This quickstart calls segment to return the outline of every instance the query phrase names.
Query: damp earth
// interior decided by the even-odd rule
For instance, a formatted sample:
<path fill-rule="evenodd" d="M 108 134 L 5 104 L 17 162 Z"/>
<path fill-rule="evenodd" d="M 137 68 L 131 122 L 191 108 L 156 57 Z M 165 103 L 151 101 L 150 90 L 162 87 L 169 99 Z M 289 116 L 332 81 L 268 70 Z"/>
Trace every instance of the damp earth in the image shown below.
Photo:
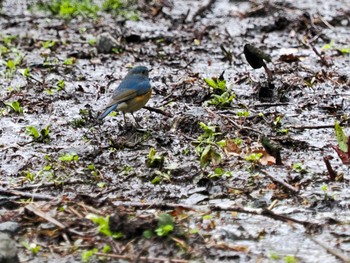
<path fill-rule="evenodd" d="M 0 235 L 0 256 L 7 262 L 312 262 L 350 262 L 350 201 L 348 155 L 340 150 L 350 146 L 341 139 L 349 135 L 350 93 L 350 2 L 345 0 L 333 1 L 310 0 L 260 1 L 207 0 L 99 1 L 58 0 L 54 1 L 0 1 Z M 118 85 L 131 67 L 140 65 L 149 67 L 153 94 L 146 106 L 132 115 L 113 112 L 100 123 L 96 120 L 113 94 L 113 83 Z"/>

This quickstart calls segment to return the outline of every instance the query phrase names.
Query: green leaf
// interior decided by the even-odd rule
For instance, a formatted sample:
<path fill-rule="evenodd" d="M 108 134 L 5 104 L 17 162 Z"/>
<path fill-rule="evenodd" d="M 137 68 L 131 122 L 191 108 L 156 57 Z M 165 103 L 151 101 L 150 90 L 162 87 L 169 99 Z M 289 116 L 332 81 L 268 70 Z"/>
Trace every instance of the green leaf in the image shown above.
<path fill-rule="evenodd" d="M 297 263 L 298 262 L 296 258 L 294 257 L 296 256 L 288 255 L 285 257 L 285 262 L 288 263 Z"/>
<path fill-rule="evenodd" d="M 27 126 L 26 129 L 27 134 L 28 134 L 36 139 L 40 137 L 40 135 L 37 129 L 33 126 Z"/>
<path fill-rule="evenodd" d="M 89 262 L 92 256 L 97 252 L 99 251 L 97 250 L 99 249 L 95 248 L 94 249 L 86 251 L 83 251 L 81 255 L 82 258 L 82 262 Z"/>
<path fill-rule="evenodd" d="M 170 225 L 166 225 L 164 226 L 158 227 L 155 231 L 157 235 L 163 237 L 163 236 L 167 236 L 168 234 L 174 230 L 174 226 Z"/>
<path fill-rule="evenodd" d="M 89 214 L 85 217 L 89 219 L 99 226 L 98 228 L 98 232 L 107 236 L 117 239 L 118 238 L 120 238 L 124 235 L 120 232 L 112 232 L 109 227 L 109 216 L 104 217 L 95 215 L 93 214 Z"/>
<path fill-rule="evenodd" d="M 153 233 L 152 230 L 146 230 L 143 232 L 143 236 L 147 239 L 149 239 L 153 237 Z"/>
<path fill-rule="evenodd" d="M 10 70 L 14 70 L 16 67 L 15 62 L 14 61 L 10 59 L 10 60 L 7 61 L 7 65 L 6 65 Z"/>
<path fill-rule="evenodd" d="M 111 251 L 111 247 L 108 245 L 104 245 L 103 250 L 102 249 L 103 253 L 107 253 Z"/>
<path fill-rule="evenodd" d="M 23 72 L 23 76 L 27 78 L 30 77 L 30 73 L 29 68 L 25 68 Z"/>
<path fill-rule="evenodd" d="M 217 85 L 216 81 L 211 78 L 204 78 L 204 80 L 207 84 L 209 86 L 215 89 L 217 86 Z"/>
<path fill-rule="evenodd" d="M 160 214 L 158 220 L 158 226 L 171 224 L 172 226 L 174 223 L 174 219 L 171 215 L 167 213 L 162 213 L 164 214 Z"/>
<path fill-rule="evenodd" d="M 200 158 L 200 163 L 201 167 L 205 167 L 206 166 L 210 163 L 214 163 L 212 164 L 217 165 L 221 162 L 222 156 L 221 154 L 217 152 L 215 148 L 211 145 L 207 145 L 203 151 Z"/>
<path fill-rule="evenodd" d="M 19 114 L 22 113 L 23 113 L 23 108 L 21 107 L 19 102 L 18 101 L 14 101 L 10 103 L 5 103 L 5 105 L 9 107 L 14 111 Z"/>
<path fill-rule="evenodd" d="M 68 153 L 64 154 L 58 158 L 60 161 L 65 162 L 78 161 L 79 159 L 78 155 L 77 155 L 74 153 Z"/>
<path fill-rule="evenodd" d="M 174 218 L 170 215 L 166 213 L 162 213 L 164 214 L 160 214 L 158 220 L 158 227 L 155 231 L 158 236 L 166 236 L 175 229 L 174 228 L 175 223 Z"/>
<path fill-rule="evenodd" d="M 244 158 L 246 159 L 244 160 L 255 163 L 259 161 L 263 155 L 263 153 L 252 153 Z"/>
<path fill-rule="evenodd" d="M 338 122 L 336 122 L 335 125 L 336 139 L 337 137 L 338 145 L 340 150 L 346 153 L 348 152 L 348 138 L 344 133 L 342 128 Z"/>
<path fill-rule="evenodd" d="M 151 168 L 162 167 L 162 166 L 164 162 L 164 156 L 156 154 L 156 152 L 154 148 L 151 148 L 149 153 L 148 156 L 147 163 L 147 167 Z"/>

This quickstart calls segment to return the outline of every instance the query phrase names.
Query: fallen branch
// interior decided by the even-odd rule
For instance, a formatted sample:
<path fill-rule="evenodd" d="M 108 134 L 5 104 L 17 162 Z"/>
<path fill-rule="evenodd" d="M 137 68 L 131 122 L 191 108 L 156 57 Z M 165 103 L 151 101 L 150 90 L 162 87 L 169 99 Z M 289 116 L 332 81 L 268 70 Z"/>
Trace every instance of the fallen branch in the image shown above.
<path fill-rule="evenodd" d="M 77 184 L 81 184 L 85 183 L 81 180 L 74 180 L 70 181 L 64 181 L 59 183 L 55 182 L 45 183 L 41 184 L 37 184 L 25 186 L 19 187 L 14 188 L 13 190 L 27 190 L 43 188 L 47 188 L 55 186 L 72 185 Z"/>
<path fill-rule="evenodd" d="M 46 200 L 51 201 L 55 199 L 53 196 L 50 196 L 41 194 L 31 193 L 20 191 L 15 190 L 11 189 L 5 189 L 0 187 L 0 194 L 16 196 L 19 196 L 25 198 L 30 198 L 33 200 Z"/>
<path fill-rule="evenodd" d="M 309 235 L 307 235 L 310 239 L 323 248 L 329 253 L 338 258 L 347 263 L 350 263 L 350 258 L 337 249 L 329 247 L 329 246 L 318 240 Z"/>
<path fill-rule="evenodd" d="M 196 17 L 200 16 L 206 11 L 210 9 L 211 9 L 212 5 L 217 1 L 215 0 L 209 0 L 209 2 L 205 5 L 199 8 L 195 13 L 192 18 L 192 23 L 194 23 L 196 19 Z"/>
<path fill-rule="evenodd" d="M 253 132 L 260 135 L 264 135 L 264 133 L 259 130 L 254 129 L 249 127 L 240 125 L 227 116 L 223 115 L 218 115 L 225 118 L 226 119 L 237 128 L 240 130 L 245 130 Z"/>
<path fill-rule="evenodd" d="M 28 204 L 30 205 L 25 206 L 25 210 L 26 209 L 30 211 L 36 215 L 42 218 L 56 226 L 62 230 L 66 230 L 66 231 L 80 236 L 84 236 L 83 234 L 70 228 L 68 228 L 63 224 L 51 216 L 49 214 L 42 211 L 37 207 L 32 204 Z M 63 232 L 63 236 L 69 244 L 69 240 Z"/>
<path fill-rule="evenodd" d="M 253 105 L 254 108 L 258 108 L 263 107 L 263 108 L 272 107 L 283 106 L 287 106 L 290 104 L 288 103 L 261 103 Z"/>
<path fill-rule="evenodd" d="M 178 208 L 195 211 L 201 211 L 205 212 L 212 211 L 226 211 L 242 213 L 256 215 L 264 216 L 273 219 L 285 222 L 291 222 L 302 225 L 308 229 L 316 229 L 321 226 L 319 224 L 306 221 L 298 220 L 287 216 L 274 213 L 270 210 L 266 209 L 246 208 L 238 206 L 209 205 L 205 206 L 192 206 L 181 204 L 175 204 L 171 203 L 163 204 L 140 203 L 136 202 L 126 202 L 118 201 L 113 203 L 113 205 L 118 206 L 122 206 L 143 209 L 153 209 L 168 210 L 172 210 Z"/>
<path fill-rule="evenodd" d="M 261 171 L 259 172 L 265 175 L 273 181 L 281 185 L 289 190 L 294 193 L 298 193 L 300 191 L 291 185 L 287 183 L 283 180 L 279 178 L 273 176 L 264 171 Z"/>
<path fill-rule="evenodd" d="M 321 129 L 330 128 L 334 128 L 334 124 L 328 124 L 324 125 L 293 125 L 287 126 L 284 128 L 289 129 L 302 129 L 300 130 L 309 129 Z"/>
<path fill-rule="evenodd" d="M 95 252 L 94 255 L 99 256 L 117 259 L 122 259 L 135 262 L 143 261 L 148 262 L 162 262 L 167 263 L 165 262 L 178 263 L 187 263 L 190 261 L 186 260 L 178 259 L 164 258 L 148 257 L 144 257 L 142 256 L 138 257 L 126 255 L 110 254 L 98 252 Z"/>
<path fill-rule="evenodd" d="M 155 112 L 163 115 L 168 117 L 172 117 L 172 114 L 168 112 L 166 112 L 157 108 L 152 107 L 148 106 L 146 106 L 142 107 L 152 112 Z"/>

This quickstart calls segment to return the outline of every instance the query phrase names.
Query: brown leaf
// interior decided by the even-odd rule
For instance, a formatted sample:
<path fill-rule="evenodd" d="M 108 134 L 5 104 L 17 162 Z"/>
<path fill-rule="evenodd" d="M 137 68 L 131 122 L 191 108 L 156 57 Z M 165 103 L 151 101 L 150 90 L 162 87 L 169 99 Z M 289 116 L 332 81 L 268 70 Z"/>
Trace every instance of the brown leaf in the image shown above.
<path fill-rule="evenodd" d="M 332 145 L 331 146 L 337 153 L 339 157 L 343 163 L 343 164 L 350 165 L 350 159 L 348 153 L 342 151 L 338 146 Z"/>

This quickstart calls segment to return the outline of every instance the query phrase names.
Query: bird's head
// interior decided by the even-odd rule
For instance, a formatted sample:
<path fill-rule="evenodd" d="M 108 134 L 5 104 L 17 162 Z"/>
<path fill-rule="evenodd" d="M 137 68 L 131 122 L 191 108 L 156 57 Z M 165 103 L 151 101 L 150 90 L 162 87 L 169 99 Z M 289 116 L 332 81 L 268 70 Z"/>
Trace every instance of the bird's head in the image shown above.
<path fill-rule="evenodd" d="M 147 67 L 143 66 L 137 66 L 133 68 L 128 72 L 128 75 L 139 75 L 147 77 L 149 76 L 149 71 L 150 71 Z"/>

